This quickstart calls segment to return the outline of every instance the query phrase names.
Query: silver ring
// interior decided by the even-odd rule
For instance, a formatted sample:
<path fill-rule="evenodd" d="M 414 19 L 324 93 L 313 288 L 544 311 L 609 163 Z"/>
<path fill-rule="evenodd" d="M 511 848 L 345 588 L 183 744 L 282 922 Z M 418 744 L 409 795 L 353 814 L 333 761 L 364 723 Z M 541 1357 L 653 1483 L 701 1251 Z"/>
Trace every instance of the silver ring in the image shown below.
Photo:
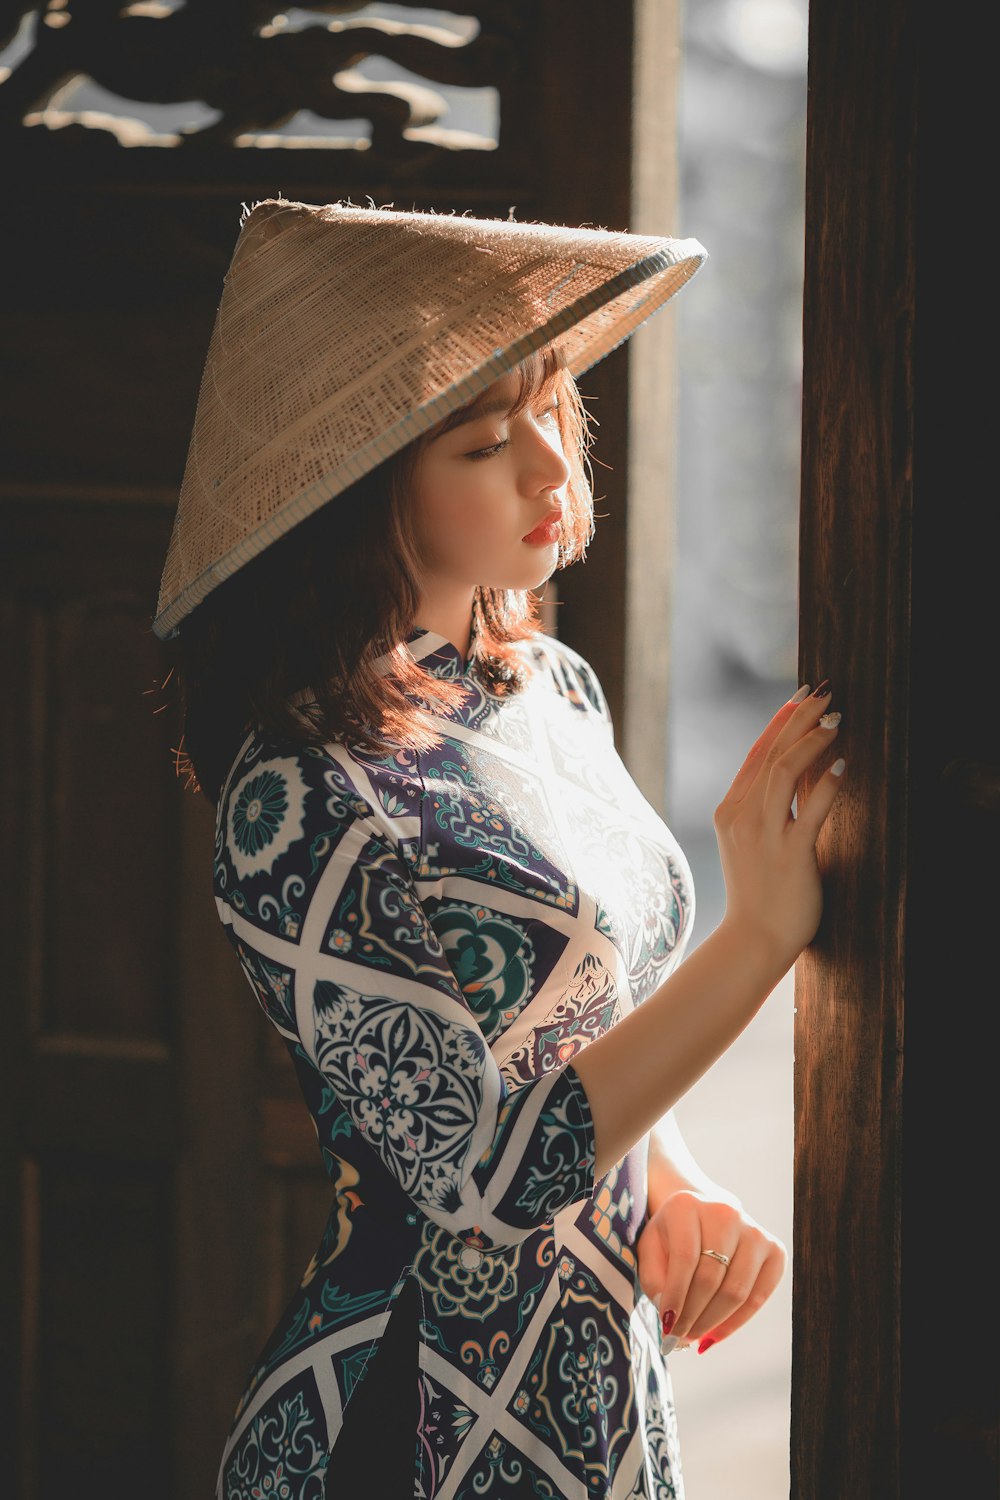
<path fill-rule="evenodd" d="M 701 1251 L 701 1255 L 710 1257 L 722 1264 L 724 1266 L 728 1267 L 730 1263 L 730 1257 L 715 1250 L 709 1249 Z"/>

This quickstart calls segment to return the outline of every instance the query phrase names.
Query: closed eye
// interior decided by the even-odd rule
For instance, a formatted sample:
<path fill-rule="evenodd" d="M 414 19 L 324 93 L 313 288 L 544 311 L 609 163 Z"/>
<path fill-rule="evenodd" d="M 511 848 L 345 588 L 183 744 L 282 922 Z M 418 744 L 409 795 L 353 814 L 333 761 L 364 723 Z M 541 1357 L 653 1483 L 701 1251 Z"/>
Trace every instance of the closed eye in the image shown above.
<path fill-rule="evenodd" d="M 488 458 L 496 455 L 509 446 L 510 439 L 503 439 L 494 444 L 487 447 L 469 452 L 465 456 L 469 459 L 474 461 Z"/>

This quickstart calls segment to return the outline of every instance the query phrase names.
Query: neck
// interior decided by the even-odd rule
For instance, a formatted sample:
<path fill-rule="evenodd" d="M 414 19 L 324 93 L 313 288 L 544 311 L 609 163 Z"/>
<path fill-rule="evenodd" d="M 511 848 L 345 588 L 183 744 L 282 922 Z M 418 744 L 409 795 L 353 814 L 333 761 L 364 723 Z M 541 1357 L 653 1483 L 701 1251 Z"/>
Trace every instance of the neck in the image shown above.
<path fill-rule="evenodd" d="M 448 597 L 422 598 L 416 613 L 417 626 L 445 638 L 455 646 L 464 661 L 468 659 L 472 635 L 474 589 L 460 589 Z"/>

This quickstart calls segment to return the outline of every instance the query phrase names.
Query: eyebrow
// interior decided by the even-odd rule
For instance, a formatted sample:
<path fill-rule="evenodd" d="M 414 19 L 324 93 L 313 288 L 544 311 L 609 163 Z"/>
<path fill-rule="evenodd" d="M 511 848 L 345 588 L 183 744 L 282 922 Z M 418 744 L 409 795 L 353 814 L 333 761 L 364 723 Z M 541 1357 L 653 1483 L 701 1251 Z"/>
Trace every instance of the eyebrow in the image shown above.
<path fill-rule="evenodd" d="M 510 413 L 517 401 L 494 397 L 493 399 L 474 403 L 456 412 L 447 420 L 447 424 L 442 430 L 441 435 L 481 418 L 502 413 Z"/>

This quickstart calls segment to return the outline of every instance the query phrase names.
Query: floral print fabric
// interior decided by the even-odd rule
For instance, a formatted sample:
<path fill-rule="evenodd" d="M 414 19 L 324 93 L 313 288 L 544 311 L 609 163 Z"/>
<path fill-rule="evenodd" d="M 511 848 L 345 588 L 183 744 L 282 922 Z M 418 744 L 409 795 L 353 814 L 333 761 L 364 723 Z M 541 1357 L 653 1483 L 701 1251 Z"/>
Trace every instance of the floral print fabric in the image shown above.
<path fill-rule="evenodd" d="M 460 709 L 432 708 L 443 741 L 435 750 L 374 756 L 340 744 L 292 750 L 253 734 L 243 746 L 219 802 L 215 866 L 217 909 L 260 1006 L 287 1044 L 332 1186 L 331 1215 L 309 1267 L 251 1373 L 223 1453 L 216 1500 L 324 1500 L 330 1451 L 404 1284 L 416 1283 L 421 1310 L 414 1362 L 421 1416 L 414 1438 L 414 1500 L 469 1500 L 483 1496 L 591 1497 L 596 1500 L 680 1500 L 681 1486 L 672 1400 L 654 1310 L 639 1289 L 635 1243 L 646 1217 L 646 1140 L 596 1181 L 593 1119 L 572 1059 L 657 987 L 678 960 L 690 930 L 694 896 L 685 857 L 616 754 L 605 699 L 590 667 L 566 645 L 539 635 L 519 647 L 533 673 L 524 693 L 496 697 L 448 640 L 418 629 L 407 648 L 435 676 L 463 679 L 467 695 Z"/>

